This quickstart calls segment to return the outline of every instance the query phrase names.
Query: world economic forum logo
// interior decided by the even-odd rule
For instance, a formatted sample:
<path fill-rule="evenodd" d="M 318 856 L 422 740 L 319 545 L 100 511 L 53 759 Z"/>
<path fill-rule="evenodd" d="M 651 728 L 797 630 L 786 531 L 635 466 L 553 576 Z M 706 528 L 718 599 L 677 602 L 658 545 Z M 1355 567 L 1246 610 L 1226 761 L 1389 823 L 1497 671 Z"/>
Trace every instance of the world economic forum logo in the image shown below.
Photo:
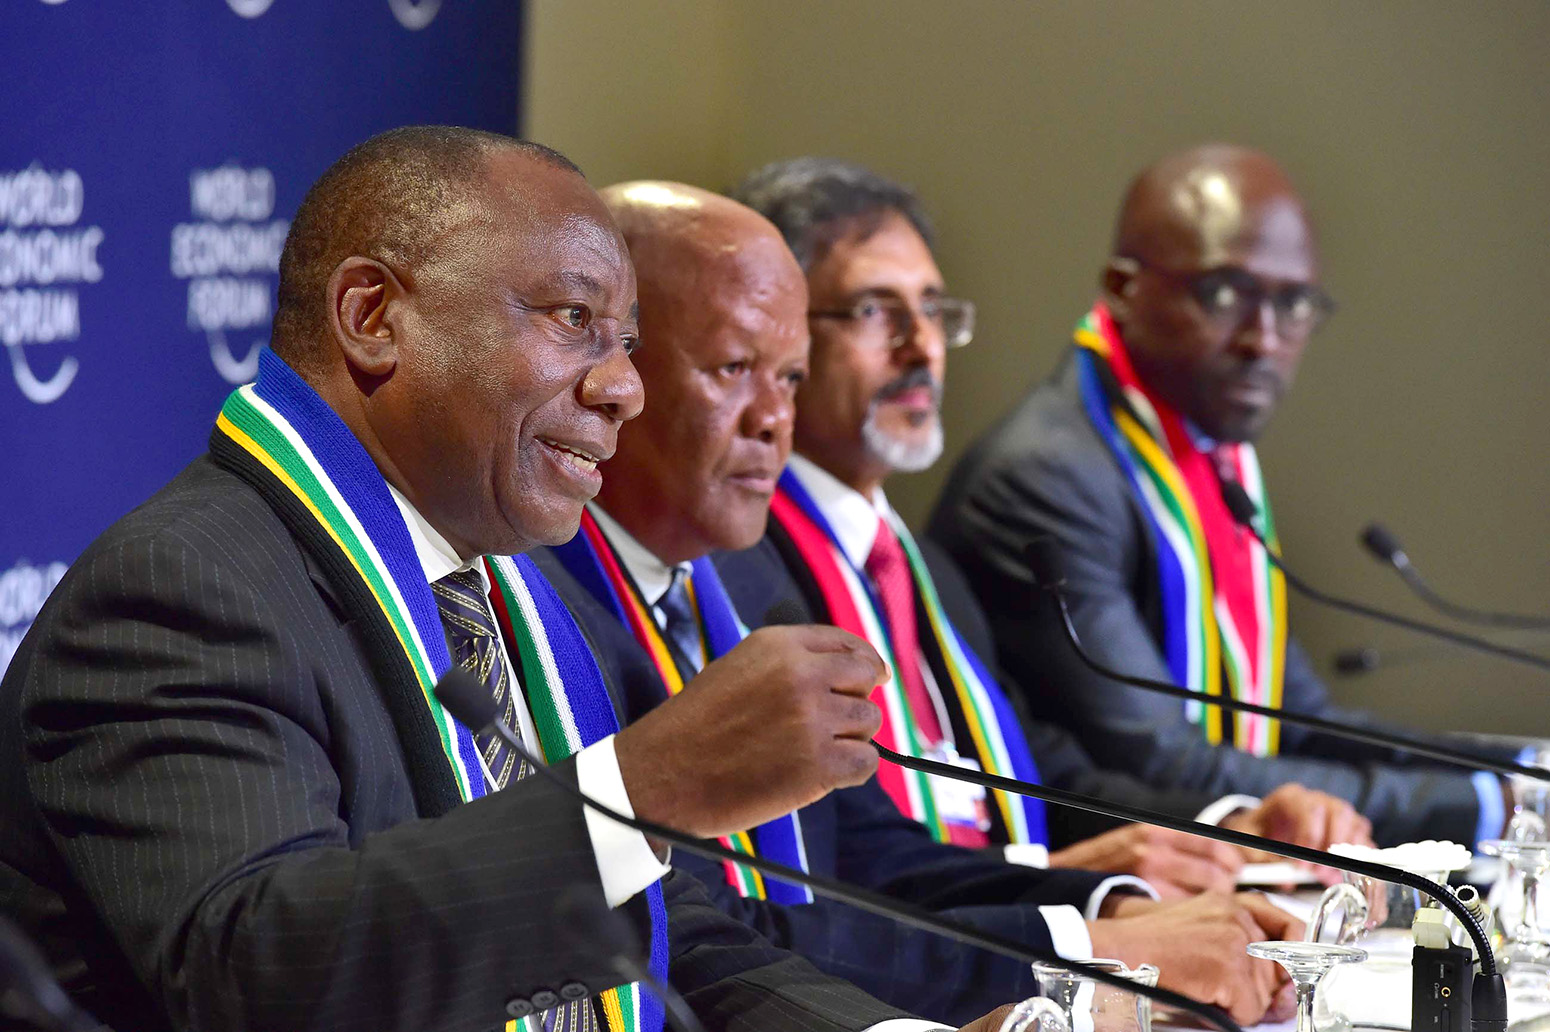
<path fill-rule="evenodd" d="M 388 0 L 389 7 L 398 22 L 405 28 L 412 31 L 424 29 L 435 19 L 442 5 L 442 0 Z M 241 17 L 247 19 L 255 19 L 265 14 L 273 4 L 275 0 L 226 0 L 230 9 Z M 47 3 L 60 3 L 64 0 L 43 0 Z"/>
<path fill-rule="evenodd" d="M 227 0 L 228 6 L 242 18 L 253 19 L 265 14 L 275 0 Z"/>
<path fill-rule="evenodd" d="M 431 23 L 439 12 L 443 0 L 388 0 L 391 11 L 402 26 L 412 31 L 423 29 Z"/>

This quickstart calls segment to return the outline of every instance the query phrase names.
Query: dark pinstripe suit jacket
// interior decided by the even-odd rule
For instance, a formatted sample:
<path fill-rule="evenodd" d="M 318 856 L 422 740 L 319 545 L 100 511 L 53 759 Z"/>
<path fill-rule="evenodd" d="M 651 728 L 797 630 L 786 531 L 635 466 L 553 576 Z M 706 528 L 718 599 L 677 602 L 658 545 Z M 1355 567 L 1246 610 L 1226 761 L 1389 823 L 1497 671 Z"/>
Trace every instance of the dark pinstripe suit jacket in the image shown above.
<path fill-rule="evenodd" d="M 382 675 L 372 616 L 254 485 L 205 456 L 88 548 L 47 602 L 0 687 L 0 906 L 40 939 L 70 992 L 118 1029 L 484 1029 L 504 1023 L 506 1001 L 578 982 L 594 993 L 618 983 L 602 950 L 569 944 L 547 915 L 561 892 L 602 893 L 580 805 L 539 777 L 466 805 L 452 805 L 423 760 L 437 745 L 413 726 L 405 687 Z M 846 1032 L 901 1014 L 771 945 L 712 908 L 693 879 L 675 875 L 667 881 L 674 979 L 711 1028 Z"/>

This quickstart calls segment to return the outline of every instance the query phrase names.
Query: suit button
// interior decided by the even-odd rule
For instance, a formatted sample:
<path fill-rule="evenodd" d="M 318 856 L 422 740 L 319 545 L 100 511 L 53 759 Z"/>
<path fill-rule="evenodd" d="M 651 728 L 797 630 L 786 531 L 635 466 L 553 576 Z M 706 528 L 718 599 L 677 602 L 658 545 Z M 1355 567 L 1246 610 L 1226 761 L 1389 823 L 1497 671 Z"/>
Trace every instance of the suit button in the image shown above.
<path fill-rule="evenodd" d="M 534 1013 L 535 1008 L 532 1002 L 520 997 L 513 997 L 506 1002 L 505 1010 L 509 1017 L 516 1019 L 522 1019 Z"/>
<path fill-rule="evenodd" d="M 585 984 L 578 982 L 567 982 L 560 988 L 560 996 L 567 1001 L 576 1001 L 587 997 L 591 994 Z"/>
<path fill-rule="evenodd" d="M 552 991 L 545 989 L 534 992 L 531 1001 L 532 1006 L 539 1010 L 547 1010 L 559 1005 L 559 997 Z"/>

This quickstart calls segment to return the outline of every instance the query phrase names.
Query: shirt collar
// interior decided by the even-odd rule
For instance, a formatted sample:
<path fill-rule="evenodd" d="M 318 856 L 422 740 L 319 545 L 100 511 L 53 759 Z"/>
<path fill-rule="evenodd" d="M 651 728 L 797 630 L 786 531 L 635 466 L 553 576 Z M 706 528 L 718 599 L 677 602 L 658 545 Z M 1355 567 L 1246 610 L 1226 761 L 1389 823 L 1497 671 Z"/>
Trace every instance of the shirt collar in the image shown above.
<path fill-rule="evenodd" d="M 880 486 L 869 499 L 805 457 L 792 453 L 788 467 L 806 490 L 834 533 L 842 550 L 854 567 L 862 568 L 871 552 L 881 520 L 892 511 Z"/>
<path fill-rule="evenodd" d="M 472 568 L 478 571 L 484 589 L 487 594 L 491 586 L 485 565 L 475 559 L 464 561 L 450 544 L 391 483 L 387 483 L 388 489 L 404 520 L 419 561 L 428 583 L 433 583 L 452 573 Z"/>
<path fill-rule="evenodd" d="M 690 562 L 667 565 L 629 533 L 626 529 L 598 505 L 590 504 L 589 509 L 648 605 L 654 606 L 671 586 L 675 570 L 680 570 L 685 578 L 691 573 Z"/>
<path fill-rule="evenodd" d="M 1182 423 L 1188 436 L 1196 450 L 1204 454 L 1209 454 L 1217 448 L 1219 443 L 1204 432 L 1191 420 L 1184 418 Z"/>

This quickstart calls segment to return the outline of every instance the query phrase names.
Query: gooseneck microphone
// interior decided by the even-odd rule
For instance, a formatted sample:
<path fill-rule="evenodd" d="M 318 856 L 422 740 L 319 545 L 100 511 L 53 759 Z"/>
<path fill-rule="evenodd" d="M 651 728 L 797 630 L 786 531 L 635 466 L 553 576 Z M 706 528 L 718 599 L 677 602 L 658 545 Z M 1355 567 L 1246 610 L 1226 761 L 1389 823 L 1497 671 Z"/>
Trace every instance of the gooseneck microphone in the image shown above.
<path fill-rule="evenodd" d="M 437 698 L 454 719 L 477 734 L 490 729 L 530 765 L 536 775 L 543 776 L 590 809 L 622 825 L 691 853 L 715 861 L 731 861 L 755 868 L 771 877 L 810 888 L 813 892 L 903 924 L 1024 963 L 1044 962 L 1119 989 L 1129 991 L 1192 1015 L 1222 1032 L 1243 1032 L 1242 1028 L 1222 1010 L 1174 991 L 1141 985 L 1110 971 L 1060 957 L 1052 951 L 1029 947 L 1002 936 L 943 918 L 919 906 L 820 875 L 815 875 L 751 854 L 738 853 L 712 842 L 655 822 L 628 817 L 595 800 L 548 768 L 500 718 L 488 689 L 468 672 L 453 666 L 433 689 Z M 1334 867 L 1347 861 L 1331 856 Z M 1282 845 L 1265 840 L 1270 847 Z"/>
<path fill-rule="evenodd" d="M 1240 483 L 1233 480 L 1222 480 L 1221 485 L 1223 499 L 1235 521 L 1255 537 L 1262 545 L 1271 563 L 1282 572 L 1288 584 L 1305 596 L 1321 604 L 1453 643 L 1461 646 L 1550 672 L 1550 659 L 1446 628 L 1415 620 L 1323 592 L 1297 577 L 1270 548 L 1254 524 L 1259 511 Z"/>
<path fill-rule="evenodd" d="M 1360 537 L 1361 544 L 1373 557 L 1395 569 L 1413 593 L 1431 608 L 1450 618 L 1463 622 L 1503 629 L 1538 630 L 1550 629 L 1550 617 L 1492 611 L 1463 606 L 1442 597 L 1431 588 L 1393 534 L 1380 523 L 1373 522 L 1366 527 Z"/>
<path fill-rule="evenodd" d="M 1059 611 L 1064 636 L 1083 665 L 1101 676 L 1124 684 L 1187 701 L 1271 718 L 1345 739 L 1402 751 L 1452 765 L 1550 782 L 1550 771 L 1478 755 L 1441 744 L 1385 731 L 1354 726 L 1314 716 L 1239 700 L 1230 696 L 1208 695 L 1176 685 L 1123 673 L 1103 664 L 1087 650 L 1075 626 L 1063 588 L 1065 582 L 1057 546 L 1053 538 L 1042 535 L 1025 545 L 1025 557 L 1036 587 L 1051 594 Z"/>
<path fill-rule="evenodd" d="M 14 1018 L 46 1032 L 106 1032 L 106 1026 L 72 1001 L 57 982 L 40 952 L 12 922 L 0 916 L 0 1017 Z"/>
<path fill-rule="evenodd" d="M 645 953 L 634 925 L 618 910 L 608 907 L 605 900 L 595 894 L 582 892 L 578 887 L 561 894 L 554 908 L 554 916 L 561 932 L 579 958 L 586 959 L 599 943 L 612 949 L 610 964 L 620 976 L 630 981 L 643 983 L 662 1001 L 666 1013 L 677 1032 L 706 1032 L 697 1016 L 680 993 L 668 982 L 655 976 L 645 961 Z"/>

